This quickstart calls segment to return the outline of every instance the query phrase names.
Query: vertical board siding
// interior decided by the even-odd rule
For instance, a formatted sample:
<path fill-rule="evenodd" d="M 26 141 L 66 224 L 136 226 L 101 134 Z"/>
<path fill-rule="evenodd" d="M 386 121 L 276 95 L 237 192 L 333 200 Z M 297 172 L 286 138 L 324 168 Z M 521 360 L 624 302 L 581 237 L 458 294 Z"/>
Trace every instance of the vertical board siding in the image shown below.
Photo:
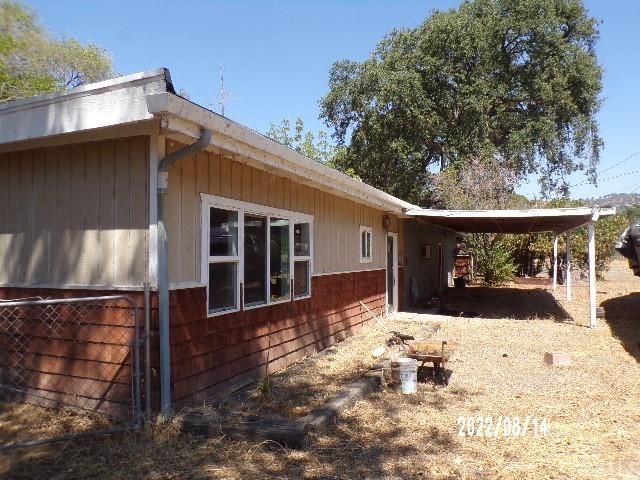
<path fill-rule="evenodd" d="M 268 171 L 255 168 L 227 156 L 209 152 L 202 152 L 193 157 L 185 159 L 170 169 L 167 219 L 170 251 L 169 260 L 170 283 L 175 284 L 191 284 L 200 282 L 200 252 L 201 248 L 200 211 L 200 194 L 205 193 L 298 212 L 314 215 L 314 274 L 323 274 L 385 268 L 386 244 L 383 220 L 384 212 L 302 184 Z M 373 262 L 360 264 L 359 259 L 359 225 L 371 226 L 373 230 Z M 167 140 L 167 154 L 182 146 L 174 141 Z M 391 231 L 399 232 L 399 221 L 392 215 Z"/>
<path fill-rule="evenodd" d="M 3 204 L 0 214 L 0 283 L 6 285 L 95 286 L 141 286 L 146 277 L 147 262 L 148 188 L 148 137 L 142 136 L 0 154 L 0 199 Z"/>

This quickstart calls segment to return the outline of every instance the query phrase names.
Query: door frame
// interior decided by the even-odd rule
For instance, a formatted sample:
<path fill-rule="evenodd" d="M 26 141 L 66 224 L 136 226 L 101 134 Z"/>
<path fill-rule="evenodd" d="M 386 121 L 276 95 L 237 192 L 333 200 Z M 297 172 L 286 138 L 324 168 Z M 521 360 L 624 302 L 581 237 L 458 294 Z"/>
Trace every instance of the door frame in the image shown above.
<path fill-rule="evenodd" d="M 443 284 L 445 283 L 444 276 L 444 247 L 442 242 L 437 243 L 438 267 L 438 293 L 444 290 Z"/>
<path fill-rule="evenodd" d="M 386 257 L 385 270 L 386 275 L 385 282 L 385 306 L 386 314 L 388 315 L 393 312 L 398 312 L 399 301 L 398 296 L 398 233 L 392 232 L 387 232 L 387 238 L 385 246 Z M 389 263 L 388 254 L 388 239 L 393 238 L 393 243 L 392 254 L 393 258 L 392 265 L 393 287 L 393 299 L 392 312 L 389 308 L 389 301 L 388 282 L 389 274 L 388 267 Z"/>

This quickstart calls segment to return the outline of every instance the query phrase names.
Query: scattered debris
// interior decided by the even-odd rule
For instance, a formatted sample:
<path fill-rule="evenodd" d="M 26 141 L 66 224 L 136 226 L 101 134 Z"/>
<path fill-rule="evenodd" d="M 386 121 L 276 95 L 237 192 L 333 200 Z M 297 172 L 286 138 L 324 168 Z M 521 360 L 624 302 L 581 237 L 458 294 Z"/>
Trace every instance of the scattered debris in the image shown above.
<path fill-rule="evenodd" d="M 379 358 L 383 355 L 384 355 L 387 350 L 384 346 L 380 346 L 378 347 L 372 351 L 372 354 L 371 354 L 373 358 Z"/>
<path fill-rule="evenodd" d="M 449 316 L 453 317 L 476 318 L 481 316 L 478 312 L 470 311 L 463 311 L 452 309 L 446 308 L 442 308 L 438 309 L 437 314 Z"/>
<path fill-rule="evenodd" d="M 571 360 L 569 354 L 564 352 L 546 352 L 544 358 L 545 364 L 553 366 L 566 366 L 571 365 Z"/>

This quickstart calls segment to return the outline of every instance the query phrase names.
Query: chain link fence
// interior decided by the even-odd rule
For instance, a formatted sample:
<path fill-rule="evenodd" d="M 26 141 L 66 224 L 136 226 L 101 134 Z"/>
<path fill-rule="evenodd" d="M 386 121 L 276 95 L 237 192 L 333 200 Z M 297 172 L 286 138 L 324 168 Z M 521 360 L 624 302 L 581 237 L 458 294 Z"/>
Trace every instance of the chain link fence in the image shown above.
<path fill-rule="evenodd" d="M 107 416 L 121 426 L 138 427 L 142 420 L 142 405 L 141 348 L 145 332 L 141 323 L 140 309 L 132 297 L 124 295 L 59 299 L 46 299 L 34 298 L 5 301 L 0 301 L 0 400 L 7 402 L 25 402 L 58 409 L 69 409 L 81 412 L 94 412 Z"/>

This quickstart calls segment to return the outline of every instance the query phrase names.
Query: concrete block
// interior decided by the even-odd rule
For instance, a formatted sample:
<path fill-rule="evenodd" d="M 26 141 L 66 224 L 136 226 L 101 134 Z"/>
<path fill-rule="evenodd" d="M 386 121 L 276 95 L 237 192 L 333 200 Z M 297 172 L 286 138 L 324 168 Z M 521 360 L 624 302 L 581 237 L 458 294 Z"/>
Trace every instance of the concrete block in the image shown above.
<path fill-rule="evenodd" d="M 544 358 L 545 364 L 553 366 L 566 366 L 571 365 L 571 360 L 569 354 L 564 352 L 546 352 Z"/>

